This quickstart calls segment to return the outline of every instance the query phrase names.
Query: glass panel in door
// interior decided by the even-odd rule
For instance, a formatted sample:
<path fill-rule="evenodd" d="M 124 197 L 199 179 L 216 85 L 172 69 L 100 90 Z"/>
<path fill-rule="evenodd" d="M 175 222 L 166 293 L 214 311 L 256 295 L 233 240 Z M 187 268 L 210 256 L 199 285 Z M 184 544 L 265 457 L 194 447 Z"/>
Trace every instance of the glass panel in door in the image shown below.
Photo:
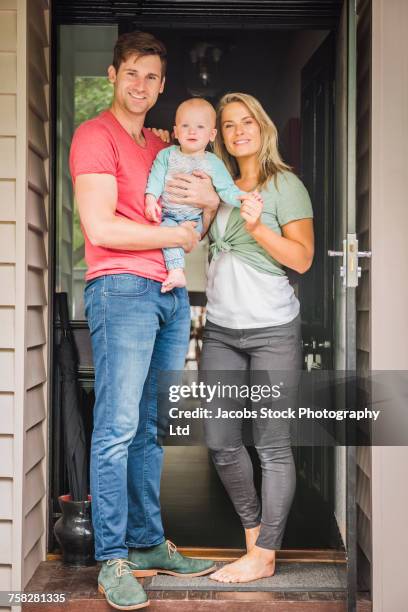
<path fill-rule="evenodd" d="M 57 94 L 57 144 L 56 221 L 57 242 L 56 249 L 56 291 L 67 291 L 71 320 L 84 320 L 83 290 L 85 281 L 84 240 L 80 227 L 79 216 L 74 203 L 72 185 L 69 170 L 69 151 L 74 130 L 82 122 L 95 116 L 110 104 L 112 96 L 112 87 L 106 76 L 107 67 L 111 62 L 112 50 L 117 37 L 117 25 L 99 26 L 64 25 L 59 27 Z"/>

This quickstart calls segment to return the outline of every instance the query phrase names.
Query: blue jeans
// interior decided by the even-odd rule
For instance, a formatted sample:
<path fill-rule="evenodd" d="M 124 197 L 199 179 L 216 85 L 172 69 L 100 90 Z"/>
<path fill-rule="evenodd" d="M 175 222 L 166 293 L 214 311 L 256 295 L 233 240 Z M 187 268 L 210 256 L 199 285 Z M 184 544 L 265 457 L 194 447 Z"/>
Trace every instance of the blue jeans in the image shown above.
<path fill-rule="evenodd" d="M 174 227 L 186 221 L 191 221 L 196 222 L 196 231 L 201 235 L 203 229 L 202 218 L 202 214 L 190 213 L 183 214 L 175 211 L 170 211 L 164 208 L 161 226 Z M 185 260 L 183 248 L 173 247 L 163 248 L 163 254 L 167 270 L 185 268 Z"/>
<path fill-rule="evenodd" d="M 99 277 L 88 282 L 85 288 L 85 311 L 91 335 L 95 374 L 94 426 L 91 449 L 91 479 L 92 515 L 95 534 L 95 556 L 97 560 L 128 557 L 128 547 L 148 547 L 164 542 L 160 505 L 160 483 L 163 450 L 157 440 L 157 377 L 160 370 L 179 370 L 183 369 L 189 341 L 190 323 L 190 311 L 187 291 L 182 287 L 162 295 L 161 283 L 132 274 L 116 274 Z"/>

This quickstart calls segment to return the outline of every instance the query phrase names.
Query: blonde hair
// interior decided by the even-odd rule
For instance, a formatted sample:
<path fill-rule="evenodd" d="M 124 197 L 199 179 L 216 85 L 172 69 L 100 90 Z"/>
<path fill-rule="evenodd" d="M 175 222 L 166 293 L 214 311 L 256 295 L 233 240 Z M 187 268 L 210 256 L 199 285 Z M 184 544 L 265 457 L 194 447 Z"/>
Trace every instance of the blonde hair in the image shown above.
<path fill-rule="evenodd" d="M 177 124 L 177 116 L 180 112 L 186 108 L 191 107 L 200 107 L 210 112 L 211 117 L 211 121 L 213 122 L 213 127 L 215 127 L 216 119 L 216 112 L 212 104 L 205 99 L 199 97 L 195 97 L 186 100 L 181 103 L 176 110 L 175 121 Z"/>
<path fill-rule="evenodd" d="M 277 174 L 286 171 L 291 171 L 291 167 L 284 162 L 281 157 L 278 150 L 278 133 L 275 125 L 257 99 L 249 94 L 241 93 L 227 93 L 221 99 L 217 107 L 217 133 L 214 145 L 214 151 L 216 155 L 222 159 L 230 173 L 235 179 L 240 177 L 239 168 L 236 158 L 229 154 L 223 141 L 221 127 L 221 121 L 222 113 L 226 106 L 233 102 L 238 102 L 244 104 L 252 116 L 260 126 L 261 146 L 258 152 L 258 156 L 260 169 L 258 187 L 263 188 L 269 180 L 274 179 L 276 185 Z"/>

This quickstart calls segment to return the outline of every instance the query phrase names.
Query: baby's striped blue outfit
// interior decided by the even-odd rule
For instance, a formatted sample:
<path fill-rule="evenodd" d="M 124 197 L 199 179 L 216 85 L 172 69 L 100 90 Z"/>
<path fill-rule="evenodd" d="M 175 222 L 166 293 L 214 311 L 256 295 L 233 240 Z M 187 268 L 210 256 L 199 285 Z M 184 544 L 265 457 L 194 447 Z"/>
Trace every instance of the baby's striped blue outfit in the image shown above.
<path fill-rule="evenodd" d="M 158 200 L 161 196 L 162 214 L 162 226 L 174 226 L 187 220 L 197 222 L 196 230 L 201 234 L 202 230 L 202 208 L 173 203 L 170 194 L 166 191 L 165 186 L 166 181 L 176 174 L 191 174 L 196 170 L 203 171 L 211 177 L 214 188 L 222 201 L 234 206 L 239 207 L 241 203 L 237 197 L 244 193 L 235 184 L 225 165 L 215 154 L 208 152 L 198 155 L 189 155 L 182 153 L 179 146 L 173 145 L 161 150 L 156 157 L 151 170 L 145 192 L 154 195 Z M 164 248 L 163 253 L 167 269 L 184 268 L 184 251 L 180 248 Z"/>

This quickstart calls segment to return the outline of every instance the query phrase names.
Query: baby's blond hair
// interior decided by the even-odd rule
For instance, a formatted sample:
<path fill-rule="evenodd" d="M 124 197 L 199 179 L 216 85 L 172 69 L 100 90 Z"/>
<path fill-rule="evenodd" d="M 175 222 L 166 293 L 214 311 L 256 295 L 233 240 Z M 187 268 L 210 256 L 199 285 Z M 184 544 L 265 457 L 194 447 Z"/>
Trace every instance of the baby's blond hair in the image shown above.
<path fill-rule="evenodd" d="M 177 123 L 177 116 L 179 115 L 180 111 L 184 110 L 190 106 L 193 107 L 200 107 L 200 106 L 210 112 L 213 122 L 214 128 L 216 121 L 216 112 L 212 104 L 203 98 L 195 97 L 196 98 L 191 98 L 184 101 L 179 105 L 176 111 L 175 119 L 175 123 Z"/>

